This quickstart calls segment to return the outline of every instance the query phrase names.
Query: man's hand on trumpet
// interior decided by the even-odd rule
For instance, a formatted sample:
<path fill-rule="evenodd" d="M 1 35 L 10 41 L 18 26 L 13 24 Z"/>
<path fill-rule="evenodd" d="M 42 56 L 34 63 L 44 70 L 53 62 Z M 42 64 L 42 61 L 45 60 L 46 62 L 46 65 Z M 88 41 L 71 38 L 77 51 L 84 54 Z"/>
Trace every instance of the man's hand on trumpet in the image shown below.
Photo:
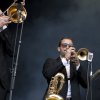
<path fill-rule="evenodd" d="M 66 52 L 65 56 L 66 60 L 71 60 L 77 67 L 80 63 L 78 56 L 77 57 L 77 52 L 76 52 L 74 47 L 71 47 L 67 49 Z"/>
<path fill-rule="evenodd" d="M 75 48 L 73 47 L 68 47 L 70 48 L 66 48 L 65 52 L 66 50 L 65 56 L 66 60 L 70 60 L 72 51 L 75 51 Z"/>
<path fill-rule="evenodd" d="M 80 61 L 78 57 L 76 52 L 72 52 L 70 60 L 77 66 L 80 64 Z"/>

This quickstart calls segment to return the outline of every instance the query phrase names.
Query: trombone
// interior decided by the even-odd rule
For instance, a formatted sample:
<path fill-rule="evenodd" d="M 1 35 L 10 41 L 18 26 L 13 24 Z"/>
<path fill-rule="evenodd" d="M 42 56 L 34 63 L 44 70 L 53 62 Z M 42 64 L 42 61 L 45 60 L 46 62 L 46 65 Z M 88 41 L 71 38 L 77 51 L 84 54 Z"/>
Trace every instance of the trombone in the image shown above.
<path fill-rule="evenodd" d="M 12 100 L 12 95 L 14 87 L 16 74 L 18 62 L 19 52 L 21 44 L 22 33 L 23 29 L 23 24 L 25 23 L 23 23 L 27 16 L 27 13 L 25 7 L 24 9 L 25 2 L 17 3 L 16 4 L 17 0 L 13 0 L 15 1 L 1 14 L 4 14 L 5 15 L 6 11 L 8 16 L 9 16 L 11 22 L 16 23 L 18 23 L 17 26 L 15 38 L 14 48 L 13 55 L 12 64 L 11 73 L 12 75 L 11 76 L 10 91 L 9 96 L 9 100 Z M 19 37 L 19 41 L 17 49 L 17 52 L 16 49 L 16 45 L 18 37 L 18 31 L 19 33 L 18 27 L 19 29 L 19 23 L 22 23 L 21 29 Z M 16 57 L 15 59 L 15 55 L 16 53 Z"/>
<path fill-rule="evenodd" d="M 89 50 L 85 48 L 80 48 L 77 53 L 78 58 L 82 61 L 84 61 L 88 59 L 88 56 Z"/>
<path fill-rule="evenodd" d="M 27 15 L 26 9 L 24 8 L 24 4 L 26 3 L 22 2 L 20 4 L 15 2 L 17 2 L 17 0 L 15 0 L 3 13 L 4 15 L 7 11 L 7 15 L 10 17 L 10 21 L 14 23 L 21 23 L 26 19 Z"/>
<path fill-rule="evenodd" d="M 93 53 L 88 50 L 89 49 L 84 48 L 80 48 L 77 53 L 78 58 L 83 61 L 88 60 L 90 62 L 92 62 L 93 57 Z"/>

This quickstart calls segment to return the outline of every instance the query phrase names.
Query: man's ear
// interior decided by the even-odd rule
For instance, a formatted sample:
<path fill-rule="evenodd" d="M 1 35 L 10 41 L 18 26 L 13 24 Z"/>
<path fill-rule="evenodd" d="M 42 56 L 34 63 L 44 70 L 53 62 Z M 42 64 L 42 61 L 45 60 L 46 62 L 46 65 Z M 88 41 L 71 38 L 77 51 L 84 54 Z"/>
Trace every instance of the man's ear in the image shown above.
<path fill-rule="evenodd" d="M 58 52 L 60 52 L 60 47 L 57 47 Z"/>

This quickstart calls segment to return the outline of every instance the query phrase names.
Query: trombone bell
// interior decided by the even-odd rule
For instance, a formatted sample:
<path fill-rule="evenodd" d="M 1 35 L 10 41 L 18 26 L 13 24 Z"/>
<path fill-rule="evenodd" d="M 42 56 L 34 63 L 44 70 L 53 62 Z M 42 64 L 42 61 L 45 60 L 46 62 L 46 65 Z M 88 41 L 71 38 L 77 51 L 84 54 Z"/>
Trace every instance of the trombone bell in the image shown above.
<path fill-rule="evenodd" d="M 88 54 L 88 49 L 84 48 L 82 48 L 78 50 L 77 55 L 79 59 L 83 61 L 87 60 Z"/>
<path fill-rule="evenodd" d="M 27 14 L 26 10 L 22 4 L 21 5 L 20 9 L 21 7 L 20 17 L 18 13 L 18 8 L 19 4 L 17 3 L 15 3 L 7 9 L 7 14 L 10 18 L 11 21 L 15 23 L 21 23 L 26 19 L 27 15 Z"/>

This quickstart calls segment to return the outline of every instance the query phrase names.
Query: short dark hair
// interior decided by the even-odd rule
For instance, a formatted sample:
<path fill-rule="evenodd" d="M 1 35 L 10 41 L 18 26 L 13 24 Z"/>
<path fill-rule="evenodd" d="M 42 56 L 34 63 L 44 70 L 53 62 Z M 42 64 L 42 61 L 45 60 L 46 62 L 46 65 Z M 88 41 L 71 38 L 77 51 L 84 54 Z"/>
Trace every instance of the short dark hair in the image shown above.
<path fill-rule="evenodd" d="M 62 40 L 64 39 L 68 39 L 72 41 L 73 41 L 72 38 L 64 37 L 62 37 L 59 42 L 58 45 L 59 48 L 61 45 Z"/>

